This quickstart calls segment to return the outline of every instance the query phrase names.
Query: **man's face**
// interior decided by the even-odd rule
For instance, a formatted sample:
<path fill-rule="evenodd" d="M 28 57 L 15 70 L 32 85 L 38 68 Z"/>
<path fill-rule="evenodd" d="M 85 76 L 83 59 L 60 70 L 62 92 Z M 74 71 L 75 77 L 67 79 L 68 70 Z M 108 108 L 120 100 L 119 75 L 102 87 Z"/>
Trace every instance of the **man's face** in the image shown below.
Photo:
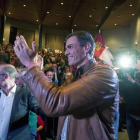
<path fill-rule="evenodd" d="M 58 65 L 54 64 L 53 64 L 52 68 L 53 66 L 53 71 L 56 71 L 57 70 L 57 66 Z"/>
<path fill-rule="evenodd" d="M 48 81 L 52 81 L 53 76 L 53 72 L 49 71 L 47 73 L 47 78 L 50 80 Z"/>
<path fill-rule="evenodd" d="M 73 36 L 69 38 L 66 42 L 66 46 L 65 49 L 66 47 L 65 56 L 66 54 L 68 58 L 68 62 L 69 66 L 77 66 L 77 67 L 82 64 L 82 63 L 84 60 L 86 56 L 85 47 L 81 47 L 79 42 L 78 41 L 76 36 Z"/>
<path fill-rule="evenodd" d="M 22 73 L 19 72 L 17 75 L 15 82 L 16 84 L 17 85 L 21 87 L 23 87 L 25 84 L 22 78 Z"/>
<path fill-rule="evenodd" d="M 68 77 L 72 75 L 73 74 L 69 72 L 65 74 L 65 79 L 67 80 Z"/>
<path fill-rule="evenodd" d="M 70 68 L 68 68 L 70 67 L 66 68 L 66 73 L 70 72 Z"/>
<path fill-rule="evenodd" d="M 50 59 L 48 57 L 47 62 L 50 63 Z"/>

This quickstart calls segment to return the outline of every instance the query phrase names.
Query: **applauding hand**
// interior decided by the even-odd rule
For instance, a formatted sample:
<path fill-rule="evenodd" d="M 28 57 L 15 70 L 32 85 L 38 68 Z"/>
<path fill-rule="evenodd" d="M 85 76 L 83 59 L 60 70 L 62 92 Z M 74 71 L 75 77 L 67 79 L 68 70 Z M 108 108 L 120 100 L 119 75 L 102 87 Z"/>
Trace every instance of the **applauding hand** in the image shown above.
<path fill-rule="evenodd" d="M 35 43 L 33 40 L 32 45 L 32 49 L 30 49 L 26 42 L 26 41 L 23 36 L 18 37 L 17 35 L 15 42 L 13 43 L 15 43 L 14 50 L 17 56 L 20 60 L 22 64 L 26 66 L 26 67 L 30 65 L 30 64 L 35 62 L 34 59 L 37 53 L 36 50 Z"/>

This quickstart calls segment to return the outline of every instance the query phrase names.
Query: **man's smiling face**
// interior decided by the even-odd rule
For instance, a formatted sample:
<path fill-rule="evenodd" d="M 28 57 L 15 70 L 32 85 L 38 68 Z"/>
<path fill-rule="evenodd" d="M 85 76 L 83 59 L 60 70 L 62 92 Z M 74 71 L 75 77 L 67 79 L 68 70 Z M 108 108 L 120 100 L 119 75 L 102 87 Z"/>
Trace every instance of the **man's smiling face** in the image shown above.
<path fill-rule="evenodd" d="M 66 42 L 65 50 L 66 48 L 65 54 L 68 58 L 68 62 L 69 66 L 77 66 L 81 65 L 81 64 L 84 60 L 86 56 L 85 48 L 84 46 L 80 46 L 80 44 L 76 36 L 73 36 L 69 38 L 68 39 Z"/>

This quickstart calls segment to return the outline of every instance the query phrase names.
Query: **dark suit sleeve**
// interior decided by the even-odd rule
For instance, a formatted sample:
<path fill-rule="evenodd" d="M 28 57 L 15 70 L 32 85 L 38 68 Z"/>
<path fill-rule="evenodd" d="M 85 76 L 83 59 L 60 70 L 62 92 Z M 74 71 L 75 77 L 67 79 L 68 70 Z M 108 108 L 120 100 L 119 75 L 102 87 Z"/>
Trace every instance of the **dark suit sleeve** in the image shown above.
<path fill-rule="evenodd" d="M 39 106 L 36 100 L 32 94 L 30 92 L 28 96 L 28 100 L 29 110 L 30 110 L 35 113 L 37 114 L 40 107 Z"/>
<path fill-rule="evenodd" d="M 40 115 L 42 118 L 44 120 L 46 116 L 44 112 L 42 110 L 34 97 L 32 93 L 29 93 L 29 109 L 38 115 Z"/>
<path fill-rule="evenodd" d="M 139 92 L 140 90 L 140 83 L 136 82 L 135 81 L 134 85 L 136 89 L 138 89 Z"/>

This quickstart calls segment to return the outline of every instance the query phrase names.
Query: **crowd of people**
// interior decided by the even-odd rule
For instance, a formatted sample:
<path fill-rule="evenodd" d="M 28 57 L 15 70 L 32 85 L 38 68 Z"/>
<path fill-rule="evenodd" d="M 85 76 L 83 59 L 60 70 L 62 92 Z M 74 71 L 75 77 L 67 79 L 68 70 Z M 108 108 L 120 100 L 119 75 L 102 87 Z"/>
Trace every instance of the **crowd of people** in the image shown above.
<path fill-rule="evenodd" d="M 63 85 L 68 77 L 72 76 L 72 71 L 77 69 L 75 68 L 77 67 L 72 67 L 68 66 L 67 58 L 66 58 L 64 54 L 60 54 L 49 52 L 47 52 L 43 49 L 38 51 L 38 55 L 40 55 L 43 59 L 43 65 L 42 70 L 45 74 L 48 79 L 48 82 L 53 83 L 57 86 L 63 86 Z M 42 119 L 40 116 L 41 115 L 37 115 L 32 111 L 30 109 L 29 116 L 29 126 L 31 134 L 31 139 L 41 140 L 42 139 L 43 140 L 47 138 L 54 139 L 56 139 L 57 133 L 58 117 L 47 117 L 47 121 Z M 17 73 L 15 81 L 16 85 L 24 89 L 25 89 L 29 90 L 22 78 L 23 75 L 27 72 L 27 68 L 23 65 L 20 62 L 13 49 L 13 45 L 12 44 L 9 44 L 1 46 L 0 57 L 0 63 L 1 65 L 10 64 L 14 66 L 17 71 Z M 72 78 L 70 81 L 71 81 L 74 79 Z"/>
<path fill-rule="evenodd" d="M 0 76 L 5 76 L 4 83 L 0 82 L 1 91 L 7 96 L 0 96 L 0 105 L 4 108 L 8 102 L 5 101 L 8 97 L 12 95 L 11 88 L 14 93 L 19 92 L 14 98 L 19 98 L 20 102 L 15 101 L 15 99 L 10 99 L 10 103 L 16 108 L 16 104 L 19 109 L 9 108 L 5 114 L 0 115 L 0 120 L 2 120 L 4 115 L 9 115 L 7 112 L 11 109 L 12 115 L 6 123 L 7 128 L 1 125 L 0 130 L 0 138 L 12 140 L 19 139 L 24 136 L 24 139 L 36 140 L 57 139 L 66 140 L 93 139 L 118 140 L 118 130 L 121 131 L 126 124 L 128 134 L 130 140 L 138 139 L 138 133 L 140 129 L 140 116 L 139 112 L 140 100 L 139 96 L 140 84 L 140 71 L 131 69 L 115 72 L 112 68 L 105 66 L 100 66 L 92 57 L 93 51 L 95 46 L 92 38 L 89 33 L 80 31 L 82 32 L 77 32 L 70 35 L 66 38 L 66 48 L 65 55 L 52 52 L 47 52 L 46 49 L 35 51 L 34 46 L 32 46 L 32 50 L 26 46 L 26 51 L 22 50 L 25 46 L 19 45 L 20 40 L 24 45 L 25 43 L 23 37 L 17 38 L 17 42 L 14 46 L 10 44 L 1 46 L 0 55 Z M 131 55 L 135 63 L 139 58 L 139 53 L 135 51 L 127 53 L 127 55 Z M 114 54 L 114 64 L 116 63 L 116 59 L 122 55 L 122 51 Z M 28 125 L 30 129 L 30 136 L 27 132 L 26 128 Z M 25 131 L 21 134 L 17 135 L 18 131 Z M 21 90 L 17 90 L 19 86 Z M 1 135 L 1 129 L 3 130 Z M 59 124 L 58 121 L 58 116 L 59 118 Z"/>
<path fill-rule="evenodd" d="M 132 61 L 131 62 L 132 64 L 136 64 L 139 63 L 140 59 L 140 52 L 139 52 L 136 50 L 128 50 L 130 51 L 126 50 L 128 51 L 119 51 L 112 53 L 114 58 L 113 62 L 114 66 L 118 65 L 118 61 L 120 57 L 121 58 L 123 56 L 129 57 Z"/>

